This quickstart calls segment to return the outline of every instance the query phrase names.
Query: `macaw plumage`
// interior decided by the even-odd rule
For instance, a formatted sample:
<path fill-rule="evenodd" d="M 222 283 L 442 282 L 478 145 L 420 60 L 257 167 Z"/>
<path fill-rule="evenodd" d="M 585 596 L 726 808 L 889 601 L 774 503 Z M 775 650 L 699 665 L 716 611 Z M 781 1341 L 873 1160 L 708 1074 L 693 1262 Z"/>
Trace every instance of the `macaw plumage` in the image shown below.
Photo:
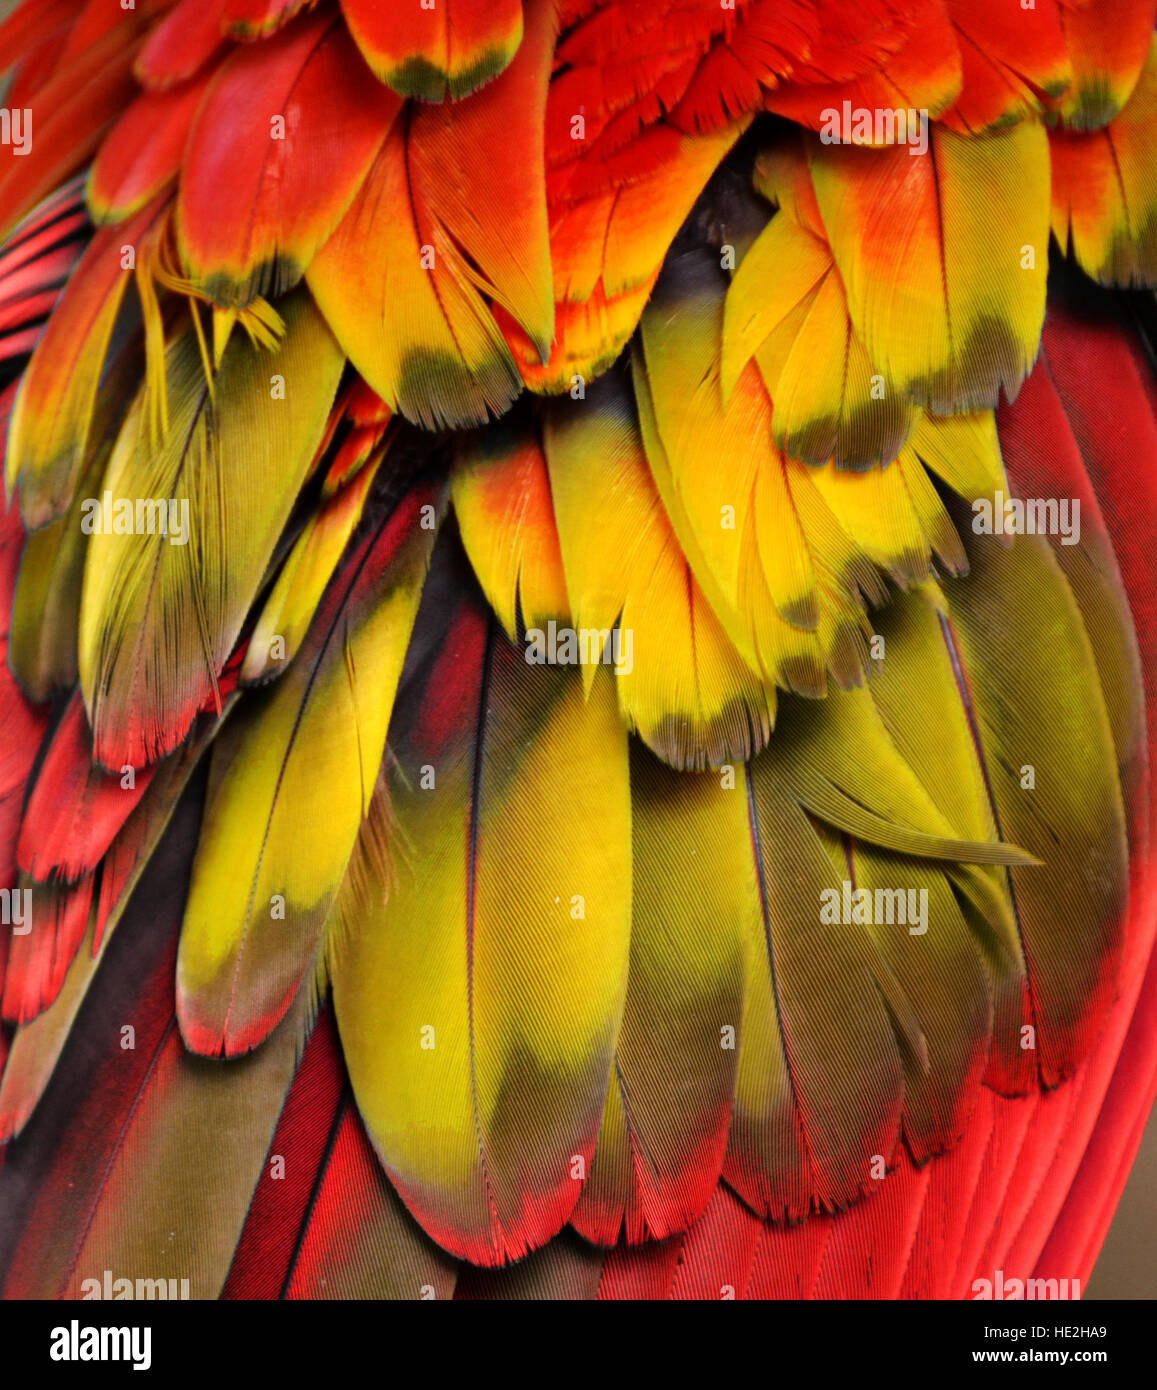
<path fill-rule="evenodd" d="M 7 1298 L 76 1296 L 106 1269 L 188 1280 L 196 1298 L 971 1297 L 979 1279 L 1088 1279 L 1157 1085 L 1157 961 L 1149 753 L 1157 704 L 1157 388 L 1152 287 L 1157 284 L 1157 0 L 1035 0 L 450 0 L 23 0 L 0 26 L 0 448 L 7 491 L 0 550 L 0 887 L 0 1287 Z"/>

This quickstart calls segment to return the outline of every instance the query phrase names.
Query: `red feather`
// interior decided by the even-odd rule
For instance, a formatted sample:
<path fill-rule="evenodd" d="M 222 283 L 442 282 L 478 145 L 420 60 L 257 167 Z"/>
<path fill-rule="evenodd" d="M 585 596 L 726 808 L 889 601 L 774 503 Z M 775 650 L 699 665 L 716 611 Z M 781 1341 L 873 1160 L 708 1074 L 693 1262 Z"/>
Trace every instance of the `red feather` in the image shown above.
<path fill-rule="evenodd" d="M 131 70 L 135 47 L 119 30 L 109 33 L 69 62 L 62 62 L 52 77 L 28 100 L 36 147 L 36 158 L 21 158 L 15 143 L 0 145 L 0 241 L 43 198 L 54 190 L 92 155 L 104 133 L 134 94 Z"/>
<path fill-rule="evenodd" d="M 172 982 L 176 951 L 175 921 L 166 930 L 155 930 L 138 945 L 133 976 L 96 1005 L 107 1029 L 118 1029 L 128 1023 L 134 1030 L 134 1048 L 125 1051 L 118 1047 L 90 1048 L 86 1063 L 69 1075 L 71 1094 L 58 1095 L 36 1112 L 24 1137 L 25 1148 L 35 1153 L 37 1138 L 55 1125 L 59 1137 L 42 1159 L 27 1211 L 7 1213 L 13 1228 L 22 1217 L 23 1228 L 0 1293 L 5 1298 L 59 1297 L 67 1281 L 127 1124 L 166 1046 L 180 1046 L 173 1013 Z"/>
<path fill-rule="evenodd" d="M 216 74 L 201 105 L 185 151 L 178 205 L 179 242 L 186 265 L 219 303 L 241 307 L 258 294 L 280 294 L 293 286 L 347 211 L 399 109 L 399 99 L 374 79 L 340 26 L 324 15 L 303 22 L 269 41 L 238 49 Z M 221 189 L 229 189 L 229 208 L 223 216 Z"/>
<path fill-rule="evenodd" d="M 118 222 L 131 215 L 170 184 L 181 169 L 188 134 L 208 82 L 208 73 L 184 84 L 156 92 L 147 91 L 139 95 L 105 138 L 91 168 L 88 187 L 90 208 L 98 222 Z"/>
<path fill-rule="evenodd" d="M 151 89 L 164 89 L 187 80 L 201 71 L 225 46 L 223 25 L 226 0 L 181 0 L 151 32 L 136 60 L 134 71 L 141 84 Z"/>
<path fill-rule="evenodd" d="M 26 1023 L 47 1008 L 59 994 L 66 973 L 83 941 L 88 924 L 94 889 L 94 875 L 88 874 L 72 885 L 29 884 L 22 879 L 20 891 L 27 891 L 23 934 L 12 933 L 0 1011 L 5 1020 L 16 1023 Z"/>
<path fill-rule="evenodd" d="M 225 0 L 222 17 L 222 28 L 234 37 L 247 40 L 265 37 L 283 27 L 305 7 L 314 4 L 317 0 Z"/>
<path fill-rule="evenodd" d="M 130 786 L 124 787 L 122 773 L 101 770 L 92 760 L 92 738 L 79 689 L 73 695 L 58 726 L 54 732 L 25 809 L 17 851 L 18 864 L 24 872 L 41 881 L 56 880 L 73 881 L 94 870 L 149 785 L 158 764 L 136 770 Z"/>
<path fill-rule="evenodd" d="M 282 1296 L 300 1247 L 317 1183 L 330 1154 L 335 1127 L 342 1111 L 345 1089 L 344 1067 L 331 1012 L 327 1009 L 320 1015 L 306 1047 L 281 1114 L 222 1295 L 226 1299 L 276 1299 Z M 280 1172 L 274 1167 L 274 1159 L 281 1159 Z"/>

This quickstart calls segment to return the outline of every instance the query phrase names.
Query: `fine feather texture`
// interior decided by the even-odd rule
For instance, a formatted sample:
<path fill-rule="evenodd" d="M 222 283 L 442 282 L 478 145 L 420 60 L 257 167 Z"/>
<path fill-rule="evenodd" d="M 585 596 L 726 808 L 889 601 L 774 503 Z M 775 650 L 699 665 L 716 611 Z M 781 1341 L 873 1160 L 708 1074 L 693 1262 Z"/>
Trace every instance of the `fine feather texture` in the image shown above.
<path fill-rule="evenodd" d="M 688 253 L 671 260 L 643 317 L 641 337 L 633 357 L 633 381 L 645 448 L 655 483 L 689 564 L 728 636 L 755 671 L 781 687 L 811 695 L 823 694 L 827 668 L 841 686 L 858 682 L 866 660 L 859 615 L 864 602 L 883 599 L 881 580 L 819 495 L 804 466 L 781 457 L 770 440 L 771 403 L 752 363 L 725 405 L 719 376 L 725 284 L 709 254 Z"/>
<path fill-rule="evenodd" d="M 605 676 L 585 700 L 577 672 L 528 665 L 468 592 L 455 603 L 448 626 L 440 603 L 462 572 L 444 541 L 416 628 L 416 651 L 424 655 L 431 621 L 439 627 L 438 643 L 412 667 L 398 699 L 388 760 L 393 882 L 361 905 L 358 931 L 334 942 L 330 964 L 338 1024 L 358 1106 L 387 1172 L 413 1214 L 444 1249 L 482 1264 L 499 1264 L 547 1241 L 575 1207 L 593 1151 L 623 1005 L 630 925 L 630 816 L 626 741 Z M 587 827 L 582 842 L 570 840 L 566 828 L 577 821 Z M 416 910 L 425 924 L 420 937 L 411 930 Z"/>
<path fill-rule="evenodd" d="M 235 1243 L 303 1040 L 301 1019 L 289 1017 L 269 1048 L 229 1070 L 183 1053 L 172 1012 L 171 980 L 175 945 L 175 914 L 171 905 L 166 930 L 158 930 L 158 917 L 174 899 L 160 872 L 165 866 L 163 857 L 155 862 L 152 883 L 135 904 L 135 929 L 119 937 L 119 975 L 131 964 L 134 987 L 112 972 L 102 972 L 102 990 L 86 1004 L 89 1019 L 102 1019 L 108 1045 L 93 1052 L 86 1064 L 94 1069 L 69 1149 L 56 1151 L 36 1191 L 18 1255 L 9 1262 L 4 1290 L 8 1297 L 80 1297 L 85 1279 L 102 1279 L 106 1268 L 128 1277 L 144 1269 L 150 1278 L 189 1279 L 191 1297 L 216 1297 L 223 1286 Z M 187 1163 L 188 1187 L 178 1215 L 167 1186 L 145 1176 L 172 1172 L 176 1162 Z M 35 1162 L 38 1133 L 29 1130 L 19 1154 Z M 221 1173 L 230 1191 L 204 1182 L 206 1172 Z M 123 1027 L 133 1027 L 133 1048 L 122 1048 Z"/>
<path fill-rule="evenodd" d="M 209 720 L 203 720 L 183 749 L 160 766 L 149 788 L 112 843 L 103 862 L 89 932 L 79 943 L 56 997 L 50 1006 L 17 1030 L 0 1084 L 0 1139 L 7 1139 L 23 1130 L 50 1081 L 115 932 L 138 884 L 142 881 L 195 768 L 215 732 Z"/>
<path fill-rule="evenodd" d="M 14 678 L 7 659 L 10 639 L 9 620 L 17 578 L 16 569 L 19 556 L 20 525 L 18 513 L 14 504 L 0 512 L 0 751 L 0 887 L 12 889 L 16 876 L 16 842 L 27 782 L 35 762 L 48 721 L 46 712 L 29 701 Z M 5 440 L 14 387 L 0 393 L 0 447 Z M 3 971 L 0 967 L 0 987 L 3 982 Z"/>
<path fill-rule="evenodd" d="M 288 328 L 282 349 L 269 356 L 235 335 L 211 383 L 191 333 L 173 342 L 166 357 L 167 392 L 172 414 L 167 438 L 150 440 L 143 392 L 137 396 L 115 447 L 103 483 L 110 499 L 155 499 L 187 518 L 186 545 L 158 532 L 110 533 L 104 524 L 89 537 L 80 623 L 79 666 L 97 762 L 106 767 L 139 766 L 177 746 L 202 701 L 213 692 L 322 434 L 342 366 L 340 351 L 306 295 L 300 294 L 282 304 Z"/>
<path fill-rule="evenodd" d="M 277 1298 L 282 1291 L 294 1256 L 299 1233 L 303 1228 L 321 1165 L 325 1164 L 335 1122 L 345 1097 L 345 1080 L 331 1012 L 321 1013 L 304 1049 L 270 1143 L 269 1152 L 235 1252 L 222 1296 L 226 1298 Z"/>
<path fill-rule="evenodd" d="M 135 48 L 122 31 L 112 31 L 73 55 L 62 54 L 50 80 L 26 98 L 37 132 L 37 154 L 35 159 L 20 156 L 14 143 L 0 144 L 0 240 L 4 240 L 20 220 L 92 156 L 105 132 L 133 96 L 131 69 Z M 115 20 L 124 19 L 126 31 L 138 30 L 144 17 L 141 11 L 116 12 Z"/>
<path fill-rule="evenodd" d="M 1148 453 L 1155 446 L 1157 399 L 1151 380 L 1151 361 L 1120 308 L 1096 302 L 1086 291 L 1057 304 L 1046 329 L 1044 348 L 1049 369 L 1115 549 L 1141 652 L 1146 653 L 1156 612 L 1152 568 L 1133 519 L 1153 502 L 1152 479 L 1111 469 L 1109 459 L 1122 445 Z M 1098 1063 L 1082 1103 L 1082 1122 L 1066 1156 L 1064 1180 L 1071 1184 L 1063 1211 L 1049 1233 L 1040 1261 L 1049 1275 L 1075 1265 L 1090 1266 L 1097 1255 L 1140 1140 L 1138 1117 L 1146 1113 L 1148 1097 L 1157 1089 L 1152 1022 L 1154 969 L 1151 963 L 1130 1022 L 1119 1009 L 1099 1048 Z M 1153 906 L 1152 861 L 1142 853 L 1133 859 L 1130 942 L 1123 971 L 1126 1008 L 1133 998 L 1130 987 L 1141 984 Z M 1148 771 L 1135 785 L 1130 820 L 1140 845 L 1153 844 L 1154 825 L 1148 802 Z M 1143 659 L 1141 673 L 1146 691 L 1148 737 L 1151 742 L 1155 724 L 1154 662 Z M 1125 1042 L 1103 1108 L 1100 1103 L 1101 1088 L 1122 1037 Z"/>
<path fill-rule="evenodd" d="M 307 522 L 283 566 L 255 624 L 240 675 L 243 683 L 261 683 L 280 674 L 295 656 L 309 629 L 327 586 L 359 521 L 383 455 L 379 454 L 355 473 L 351 482 L 341 486 Z M 341 461 L 339 456 L 327 477 L 327 484 Z"/>
<path fill-rule="evenodd" d="M 106 364 L 101 377 L 103 388 L 87 408 L 92 414 L 75 422 L 84 432 L 82 466 L 65 513 L 26 537 L 12 608 L 9 654 L 9 666 L 30 698 L 45 702 L 58 692 L 73 690 L 78 678 L 77 638 L 87 538 L 83 523 L 86 502 L 100 493 L 100 483 L 122 422 L 124 400 L 137 388 L 139 341 L 132 334 Z M 27 489 L 22 481 L 19 495 L 25 498 L 37 489 L 34 481 Z"/>
<path fill-rule="evenodd" d="M 1096 7 L 1057 5 L 1073 70 L 1073 81 L 1056 103 L 1065 126 L 1079 130 L 1095 130 L 1113 118 L 1127 101 L 1138 79 L 1150 48 L 1157 11 L 1154 0 L 1127 0 L 1114 10 L 1114 24 L 1102 25 Z"/>
<path fill-rule="evenodd" d="M 117 316 L 129 281 L 120 246 L 135 243 L 153 225 L 160 208 L 154 203 L 124 226 L 97 233 L 84 253 L 23 379 L 12 418 L 4 477 L 9 495 L 19 481 L 21 510 L 27 527 L 34 531 L 66 511 L 84 468 L 97 391 Z"/>
<path fill-rule="evenodd" d="M 346 1094 L 324 1172 L 320 1174 L 308 1220 L 284 1295 L 291 1299 L 341 1298 L 402 1300 L 451 1297 L 457 1274 L 455 1262 L 420 1229 L 383 1173 L 352 1099 Z"/>
<path fill-rule="evenodd" d="M 969 883 L 978 871 L 935 865 L 935 859 L 968 861 L 1007 851 L 944 840 L 949 823 L 934 807 L 903 751 L 880 724 L 869 695 L 831 695 L 843 731 L 825 730 L 832 761 L 815 763 L 817 728 L 803 709 L 781 724 L 769 749 L 752 763 L 734 798 L 745 822 L 758 892 L 748 906 L 748 981 L 736 1093 L 725 1176 L 749 1205 L 768 1214 L 798 1218 L 812 1207 L 838 1207 L 869 1187 L 874 1163 L 893 1163 L 901 1130 L 917 1147 L 945 1147 L 973 1102 L 987 1047 L 989 982 L 980 962 L 988 954 L 994 979 L 1016 964 L 986 943 L 1001 930 L 1000 901 L 988 893 L 980 921 L 966 922 L 948 884 Z M 885 886 L 912 890 L 905 902 L 925 901 L 925 930 L 859 914 L 850 919 L 876 928 L 857 932 L 843 916 L 817 912 L 826 894 Z M 821 1021 L 837 1015 L 843 1020 L 835 1031 Z M 928 1089 L 939 1101 L 928 1115 Z M 716 835 L 739 834 L 719 823 Z"/>
<path fill-rule="evenodd" d="M 38 883 L 20 875 L 16 889 L 23 897 L 26 932 L 13 931 L 4 976 L 0 1013 L 9 1022 L 23 1024 L 36 1017 L 56 999 L 64 982 L 66 974 L 85 936 L 93 900 L 94 876 L 89 872 L 73 883 L 60 885 Z"/>
<path fill-rule="evenodd" d="M 553 393 L 573 389 L 576 377 L 586 379 L 604 372 L 628 341 L 636 326 L 671 242 L 706 182 L 734 144 L 742 125 L 730 124 L 713 136 L 694 140 L 662 126 L 643 134 L 623 156 L 596 162 L 576 160 L 548 172 L 547 185 L 554 295 L 556 303 L 555 343 L 547 361 L 542 363 L 531 341 L 513 325 L 507 326 L 507 339 L 529 388 Z M 556 110 L 569 122 L 571 115 L 554 81 L 548 97 L 547 128 Z"/>
<path fill-rule="evenodd" d="M 880 15 L 860 4 L 850 5 L 841 16 L 841 29 L 827 34 L 822 30 L 808 61 L 795 67 L 790 79 L 766 94 L 766 108 L 815 131 L 821 128 L 829 110 L 840 109 L 845 101 L 854 109 L 915 108 L 938 118 L 960 94 L 963 80 L 961 53 L 945 6 L 914 4 L 909 0 L 889 1 L 882 7 L 887 24 L 884 43 L 877 49 Z M 849 64 L 845 34 L 850 27 L 867 50 L 868 61 Z"/>
<path fill-rule="evenodd" d="M 320 1015 L 281 1115 L 223 1294 L 223 1298 L 378 1299 L 448 1298 L 453 1295 L 457 1266 L 416 1226 L 382 1172 L 350 1096 L 331 1011 Z"/>
<path fill-rule="evenodd" d="M 625 381 L 608 377 L 594 386 L 583 404 L 558 403 L 547 416 L 545 444 L 567 588 L 576 629 L 603 635 L 588 662 L 613 663 L 618 701 L 628 727 L 665 761 L 680 769 L 744 760 L 766 743 L 775 715 L 775 693 L 736 652 L 690 570 L 652 480 Z M 583 674 L 588 689 L 598 664 L 586 664 Z"/>
<path fill-rule="evenodd" d="M 86 753 L 71 771 L 69 755 L 86 728 L 82 706 L 75 699 L 38 755 L 35 783 L 22 813 L 22 824 L 33 828 L 81 822 L 76 864 L 36 864 L 47 882 L 21 876 L 21 888 L 26 894 L 28 932 L 14 933 L 0 1006 L 5 1016 L 22 1025 L 38 1018 L 64 993 L 68 998 L 16 1064 L 16 1086 L 26 1100 L 28 1076 L 19 1077 L 26 1062 L 38 1078 L 32 1094 L 48 1077 L 69 1023 L 91 980 L 93 963 L 123 911 L 128 897 L 156 844 L 192 770 L 215 730 L 210 719 L 201 718 L 188 742 L 167 760 L 143 772 L 139 790 L 127 767 L 119 779 L 101 773 Z M 219 692 L 225 714 L 235 691 L 235 667 L 226 671 Z M 90 939 L 87 964 L 79 954 L 84 939 Z M 25 846 L 36 845 L 35 833 L 26 833 Z M 103 861 L 95 852 L 105 845 Z"/>
<path fill-rule="evenodd" d="M 554 331 L 545 185 L 534 151 L 541 147 L 553 24 L 550 4 L 539 4 L 517 57 L 504 74 L 469 103 L 419 109 L 395 124 L 350 211 L 310 266 L 307 278 L 322 310 L 359 372 L 389 406 L 428 428 L 477 424 L 504 411 L 521 389 L 516 368 L 487 300 L 503 307 L 536 344 L 541 359 L 547 358 Z M 516 161 L 483 167 L 473 151 L 498 139 L 526 153 L 528 175 L 515 177 Z M 380 256 L 371 227 L 387 227 L 391 253 Z M 382 332 L 386 323 L 406 325 L 404 333 Z"/>
<path fill-rule="evenodd" d="M 16 856 L 22 871 L 42 881 L 57 880 L 72 881 L 96 868 L 124 823 L 149 786 L 156 766 L 146 767 L 130 777 L 106 772 L 91 761 L 91 736 L 79 690 L 73 696 L 53 734 L 36 776 L 36 781 L 23 814 Z M 53 856 L 53 846 L 62 852 L 59 858 Z"/>
<path fill-rule="evenodd" d="M 758 190 L 786 211 L 771 219 L 739 263 L 728 292 L 724 311 L 721 386 L 726 403 L 753 355 L 772 403 L 772 435 L 777 446 L 790 456 L 820 465 L 833 458 L 837 465 L 860 467 L 891 461 L 912 430 L 914 413 L 904 394 L 876 370 L 849 319 L 846 296 L 812 194 L 802 146 L 777 148 L 773 166 L 756 161 Z"/>
<path fill-rule="evenodd" d="M 511 641 L 517 640 L 519 615 L 527 628 L 544 627 L 553 619 L 565 624 L 570 608 L 546 462 L 536 430 L 511 424 L 508 429 L 486 431 L 462 445 L 452 474 L 451 495 L 462 541 L 483 592 Z"/>
<path fill-rule="evenodd" d="M 847 145 L 809 143 L 808 154 L 819 209 L 847 295 L 849 315 L 874 365 L 916 402 L 939 414 L 997 405 L 1001 389 L 1011 400 L 1035 360 L 1044 310 L 1048 232 L 1048 144 L 1043 126 L 1026 121 L 1006 131 L 967 140 L 939 128 L 932 130 L 927 158 L 915 158 L 901 145 L 866 152 Z M 983 272 L 978 275 L 973 258 L 983 258 Z"/>
<path fill-rule="evenodd" d="M 1013 486 L 1018 496 L 1066 496 L 1079 503 L 1082 526 L 1078 544 L 1066 544 L 1063 535 L 1049 535 L 1050 548 L 1079 609 L 1097 667 L 1116 752 L 1129 840 L 1134 847 L 1145 843 L 1148 833 L 1148 807 L 1143 792 L 1146 773 L 1146 730 L 1137 691 L 1144 688 L 1144 668 L 1131 625 L 1123 582 L 1108 526 L 1054 378 L 1046 346 L 1041 369 L 1033 375 L 1016 403 L 1003 412 L 1001 435 Z"/>
<path fill-rule="evenodd" d="M 850 323 L 842 285 L 829 264 L 803 307 L 805 318 L 791 341 L 785 361 L 781 355 L 788 344 L 762 343 L 755 355 L 773 403 L 772 436 L 783 452 L 815 465 L 831 459 L 852 467 L 888 463 L 904 442 L 912 426 L 912 414 L 901 394 L 888 391 L 887 380 L 875 371 Z"/>
<path fill-rule="evenodd" d="M 1150 137 L 1157 106 L 1157 43 L 1154 39 L 1146 64 L 1128 101 L 1110 123 L 1088 137 L 1060 130 L 1050 131 L 1052 230 L 1059 244 L 1073 254 L 1083 269 L 1103 284 L 1130 287 L 1151 284 L 1157 277 L 1157 180 L 1150 155 Z"/>
<path fill-rule="evenodd" d="M 1019 933 L 1023 944 L 1037 1030 L 1036 1048 L 1042 1082 L 1051 1086 L 1068 1074 L 1090 1041 L 1086 1032 L 1116 996 L 1122 920 L 1127 898 L 1127 843 L 1112 735 L 1092 653 L 1076 605 L 1044 540 L 1026 535 L 1007 551 L 993 544 L 974 549 L 971 579 L 952 596 L 953 632 L 975 703 L 977 734 L 1002 833 L 1049 862 L 1048 882 L 1028 869 L 1011 869 Z M 995 618 L 1012 593 L 1020 611 L 1031 615 L 1029 633 L 1050 635 L 1043 652 L 1034 658 L 1024 635 L 1014 638 Z M 1079 740 L 1040 733 L 1059 706 L 1053 687 L 1063 672 L 1066 678 L 1064 717 L 1083 730 Z M 1055 893 L 1065 902 L 1065 925 L 1080 921 L 1080 930 L 1058 930 Z M 1028 662 L 1052 671 L 1051 682 L 1025 679 Z M 1034 770 L 1034 795 L 1024 796 L 1025 767 Z M 1132 691 L 1135 718 L 1139 693 Z"/>
<path fill-rule="evenodd" d="M 15 374 L 20 359 L 32 351 L 68 277 L 84 249 L 86 219 L 77 182 L 73 181 L 57 192 L 21 224 L 0 255 L 0 364 L 0 379 L 7 380 Z"/>
<path fill-rule="evenodd" d="M 438 493 L 427 487 L 413 491 L 377 535 L 360 543 L 329 591 L 304 646 L 284 676 L 237 714 L 215 745 L 205 812 L 183 921 L 177 973 L 177 1009 L 183 1040 L 192 1051 L 210 1056 L 238 1054 L 256 1047 L 283 1016 L 318 951 L 322 927 L 344 873 L 376 781 L 393 703 L 437 528 Z M 323 833 L 301 834 L 307 807 L 320 778 L 341 797 L 331 804 Z M 239 839 L 251 847 L 239 861 Z"/>
<path fill-rule="evenodd" d="M 1065 42 L 1061 0 L 1045 0 L 1031 8 L 971 5 L 965 0 L 948 0 L 947 9 L 959 37 L 962 85 L 960 96 L 943 118 L 947 126 L 962 133 L 978 133 L 1040 114 L 1047 96 L 1063 93 L 1073 80 L 1073 68 Z"/>
<path fill-rule="evenodd" d="M 616 1244 L 621 1234 L 632 1246 L 685 1229 L 705 1208 L 722 1169 L 738 1056 L 734 1043 L 742 1018 L 744 983 L 744 910 L 755 897 L 751 863 L 742 834 L 724 838 L 715 834 L 718 821 L 731 817 L 734 800 L 716 777 L 706 773 L 688 782 L 636 747 L 632 754 L 633 892 L 630 965 L 624 1015 L 594 1161 L 570 1223 L 582 1236 L 603 1246 Z M 677 1053 L 682 1061 L 673 1077 L 667 1059 Z"/>

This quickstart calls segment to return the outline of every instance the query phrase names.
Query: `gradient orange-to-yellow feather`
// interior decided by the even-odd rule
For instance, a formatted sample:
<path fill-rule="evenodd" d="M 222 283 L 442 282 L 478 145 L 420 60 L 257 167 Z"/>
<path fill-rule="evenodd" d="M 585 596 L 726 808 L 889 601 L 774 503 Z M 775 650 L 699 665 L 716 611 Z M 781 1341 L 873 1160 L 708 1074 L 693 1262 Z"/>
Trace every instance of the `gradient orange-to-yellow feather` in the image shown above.
<path fill-rule="evenodd" d="M 536 6 L 524 41 L 512 66 L 468 103 L 410 109 L 391 131 L 363 187 L 343 221 L 309 267 L 308 281 L 331 327 L 363 377 L 391 408 L 427 428 L 478 424 L 506 409 L 521 389 L 518 371 L 487 300 L 505 307 L 546 358 L 553 335 L 553 304 L 544 179 L 532 152 L 540 147 L 553 30 L 549 6 Z M 480 164 L 474 151 L 497 141 L 526 154 L 526 172 L 513 154 L 498 167 Z"/>
<path fill-rule="evenodd" d="M 719 373 L 726 279 L 710 254 L 689 254 L 669 264 L 644 315 L 634 380 L 644 441 L 653 476 L 688 560 L 729 637 L 755 670 L 784 688 L 817 695 L 823 691 L 828 668 L 842 685 L 858 680 L 866 652 L 858 637 L 863 600 L 883 598 L 881 582 L 853 539 L 845 534 L 808 479 L 806 465 L 782 457 L 771 440 L 771 405 L 754 363 L 748 365 L 725 407 Z"/>
<path fill-rule="evenodd" d="M 1050 132 L 1052 231 L 1062 249 L 1074 255 L 1084 271 L 1102 283 L 1127 288 L 1153 285 L 1157 280 L 1157 173 L 1152 156 L 1152 130 L 1157 111 L 1157 41 L 1153 41 L 1145 67 L 1127 102 L 1109 123 L 1089 133 L 1059 129 Z"/>
<path fill-rule="evenodd" d="M 596 164 L 593 178 L 589 163 L 577 159 L 551 172 L 547 181 L 554 298 L 556 302 L 555 341 L 547 362 L 538 361 L 532 341 L 515 324 L 507 327 L 507 340 L 516 357 L 524 380 L 532 390 L 554 393 L 572 389 L 576 375 L 587 381 L 606 369 L 624 347 L 636 327 L 669 246 L 707 179 L 732 147 L 743 127 L 735 123 L 706 136 L 685 136 L 666 126 L 648 130 L 619 158 Z M 553 82 L 550 103 L 558 103 Z"/>
<path fill-rule="evenodd" d="M 1155 0 L 1122 0 L 1109 8 L 1091 0 L 1059 1 L 1058 10 L 1073 70 L 1073 82 L 1055 104 L 1063 123 L 1071 129 L 1090 130 L 1099 128 L 1113 118 L 1128 99 L 1147 59 L 1157 15 Z"/>
<path fill-rule="evenodd" d="M 341 8 L 351 33 L 376 76 L 400 94 L 430 102 L 462 99 L 502 72 L 513 59 L 523 37 L 523 0 L 442 0 L 441 5 L 381 5 L 372 0 L 341 0 Z M 528 8 L 543 1 L 527 0 Z"/>
<path fill-rule="evenodd" d="M 815 192 L 854 325 L 875 367 L 916 402 L 940 414 L 997 405 L 1001 390 L 1012 399 L 1036 358 L 1043 320 L 1048 256 L 1048 145 L 1044 127 L 1027 120 L 1005 131 L 967 139 L 934 126 L 926 155 L 902 146 L 867 150 L 813 141 L 808 149 Z"/>
<path fill-rule="evenodd" d="M 947 126 L 963 134 L 973 134 L 1038 115 L 1044 108 L 1046 97 L 1060 97 L 1072 83 L 1073 73 L 1060 16 L 1062 0 L 1046 0 L 1031 6 L 974 5 L 967 0 L 946 0 L 948 13 L 958 35 L 963 89 L 953 106 L 940 117 Z"/>
<path fill-rule="evenodd" d="M 526 423 L 512 424 L 468 439 L 459 449 L 451 478 L 451 496 L 464 547 L 487 600 L 499 618 L 509 639 L 517 641 L 519 616 L 527 628 L 542 627 L 552 619 L 566 623 L 570 609 L 547 469 L 537 431 Z"/>
<path fill-rule="evenodd" d="M 583 390 L 586 382 L 599 376 L 611 366 L 635 330 L 653 287 L 657 272 L 651 279 L 613 299 L 608 299 L 601 286 L 596 286 L 589 299 L 578 302 L 561 302 L 556 305 L 554 345 L 546 362 L 541 361 L 537 349 L 520 327 L 498 308 L 494 313 L 526 388 L 536 393 L 553 394 Z"/>
<path fill-rule="evenodd" d="M 741 257 L 725 305 L 720 383 L 726 400 L 753 356 L 772 402 L 772 438 L 785 453 L 812 463 L 862 467 L 892 459 L 912 428 L 913 412 L 903 393 L 874 366 L 851 323 L 844 289 L 822 226 L 801 149 L 787 146 L 757 165 L 756 186 L 781 208 Z"/>
<path fill-rule="evenodd" d="M 678 769 L 743 761 L 767 742 L 775 712 L 775 690 L 736 652 L 687 563 L 650 473 L 625 381 L 606 378 L 593 386 L 585 401 L 555 403 L 547 419 L 545 446 L 574 628 L 596 634 L 589 659 L 613 671 L 619 706 L 627 725 L 660 757 Z M 598 666 L 583 666 L 584 680 L 589 689 Z"/>

